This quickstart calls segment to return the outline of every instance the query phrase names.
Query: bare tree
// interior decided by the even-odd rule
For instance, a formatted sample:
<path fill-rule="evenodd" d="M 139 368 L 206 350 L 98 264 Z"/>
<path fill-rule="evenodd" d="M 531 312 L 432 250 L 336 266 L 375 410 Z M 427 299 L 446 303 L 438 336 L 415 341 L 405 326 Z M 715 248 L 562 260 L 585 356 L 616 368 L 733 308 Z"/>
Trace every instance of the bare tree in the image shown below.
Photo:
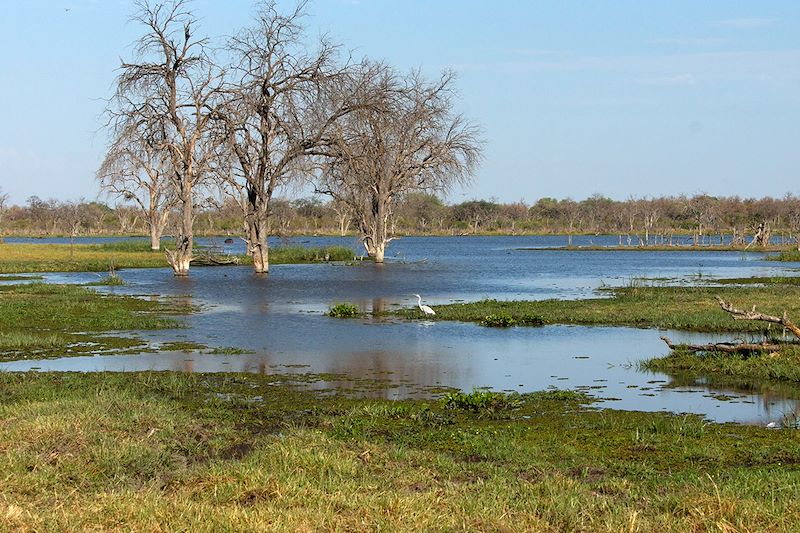
<path fill-rule="evenodd" d="M 147 0 L 139 0 L 133 20 L 144 26 L 146 32 L 136 43 L 136 62 L 123 62 L 117 82 L 117 90 L 109 112 L 116 131 L 124 131 L 127 124 L 136 124 L 135 131 L 147 132 L 146 137 L 157 141 L 154 147 L 168 163 L 168 176 L 179 211 L 175 250 L 166 250 L 167 258 L 176 276 L 188 275 L 193 248 L 194 198 L 196 188 L 207 175 L 214 154 L 212 139 L 208 134 L 216 87 L 219 77 L 207 54 L 207 39 L 194 37 L 195 18 L 184 0 L 173 0 L 162 3 L 152 3 Z"/>
<path fill-rule="evenodd" d="M 345 236 L 351 224 L 353 216 L 353 211 L 350 205 L 334 198 L 329 204 L 330 208 L 335 212 L 340 236 Z"/>
<path fill-rule="evenodd" d="M 3 193 L 0 187 L 0 243 L 3 243 L 2 228 L 3 219 L 8 207 L 7 205 L 9 197 L 8 193 Z"/>
<path fill-rule="evenodd" d="M 575 230 L 576 222 L 579 222 L 582 212 L 580 204 L 569 198 L 567 198 L 558 203 L 557 209 L 560 215 L 565 218 L 568 224 L 567 232 L 568 236 L 568 240 L 567 244 L 570 248 L 573 244 L 573 234 Z"/>
<path fill-rule="evenodd" d="M 337 47 L 323 38 L 319 40 L 315 50 L 310 51 L 303 45 L 304 29 L 301 22 L 306 2 L 301 2 L 288 14 L 280 13 L 274 1 L 263 2 L 257 13 L 255 25 L 244 30 L 229 41 L 229 51 L 236 61 L 226 86 L 226 98 L 215 114 L 226 139 L 233 175 L 245 193 L 245 227 L 248 252 L 252 257 L 255 273 L 267 273 L 269 268 L 268 235 L 270 231 L 271 201 L 275 191 L 299 177 L 310 157 L 326 144 L 328 131 L 333 124 L 359 104 L 355 92 L 349 94 L 328 89 L 342 76 L 342 68 L 336 66 Z M 324 97 L 326 105 L 320 104 Z"/>
<path fill-rule="evenodd" d="M 124 204 L 119 203 L 114 205 L 114 213 L 117 219 L 119 230 L 122 234 L 128 234 L 135 231 L 139 221 L 140 214 L 138 209 Z"/>
<path fill-rule="evenodd" d="M 126 201 L 133 201 L 142 213 L 149 229 L 152 250 L 160 250 L 160 240 L 168 221 L 170 210 L 176 205 L 176 197 L 171 188 L 170 176 L 173 172 L 171 165 L 172 159 L 166 147 L 167 140 L 162 127 L 162 122 L 151 117 L 142 117 L 128 114 L 114 124 L 118 129 L 101 166 L 96 174 L 102 189 Z M 152 110 L 148 105 L 141 113 Z"/>
<path fill-rule="evenodd" d="M 641 199 L 639 202 L 641 212 L 643 216 L 643 225 L 645 233 L 645 237 L 644 241 L 645 245 L 650 245 L 650 235 L 657 223 L 660 215 L 660 201 L 653 199 Z"/>
<path fill-rule="evenodd" d="M 356 110 L 337 123 L 331 139 L 331 155 L 316 185 L 316 189 L 351 206 L 367 253 L 378 263 L 384 262 L 385 247 L 390 241 L 389 229 L 395 202 L 409 191 L 442 192 L 454 184 L 466 182 L 479 159 L 481 143 L 477 128 L 460 115 L 453 114 L 454 74 L 446 71 L 435 83 L 429 83 L 416 71 L 404 77 L 389 69 L 382 69 L 380 76 L 370 78 L 370 90 L 374 104 Z"/>
<path fill-rule="evenodd" d="M 70 258 L 72 258 L 74 253 L 74 240 L 80 233 L 81 228 L 84 226 L 84 208 L 85 202 L 83 198 L 79 200 L 66 202 L 62 203 L 59 210 L 60 214 L 59 218 L 66 223 L 69 229 L 70 243 Z"/>

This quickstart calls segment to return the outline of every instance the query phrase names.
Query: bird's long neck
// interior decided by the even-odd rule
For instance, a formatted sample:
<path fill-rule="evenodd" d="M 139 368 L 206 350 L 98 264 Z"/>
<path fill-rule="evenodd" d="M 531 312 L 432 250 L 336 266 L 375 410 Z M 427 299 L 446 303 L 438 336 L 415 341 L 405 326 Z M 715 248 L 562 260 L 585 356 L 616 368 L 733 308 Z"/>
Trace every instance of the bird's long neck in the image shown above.
<path fill-rule="evenodd" d="M 417 295 L 418 299 L 418 305 L 422 306 L 421 305 L 421 296 L 419 295 Z"/>

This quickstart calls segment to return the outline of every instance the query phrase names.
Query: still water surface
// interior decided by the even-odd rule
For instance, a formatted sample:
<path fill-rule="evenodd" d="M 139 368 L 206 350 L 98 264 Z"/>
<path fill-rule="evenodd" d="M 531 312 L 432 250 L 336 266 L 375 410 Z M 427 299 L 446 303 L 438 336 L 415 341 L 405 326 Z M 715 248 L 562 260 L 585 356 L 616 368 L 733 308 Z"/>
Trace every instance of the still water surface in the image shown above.
<path fill-rule="evenodd" d="M 794 410 L 800 392 L 762 388 L 758 392 L 714 388 L 700 382 L 638 371 L 636 361 L 668 352 L 655 329 L 560 326 L 502 329 L 486 328 L 473 324 L 424 321 L 379 320 L 336 320 L 323 314 L 333 302 L 351 301 L 368 310 L 417 305 L 412 293 L 420 293 L 429 305 L 486 298 L 511 299 L 579 298 L 593 296 L 601 286 L 630 284 L 641 278 L 658 278 L 667 284 L 721 277 L 782 275 L 798 265 L 766 262 L 761 255 L 726 252 L 578 252 L 562 250 L 520 250 L 565 245 L 565 237 L 431 237 L 401 239 L 391 243 L 387 265 L 355 264 L 275 265 L 268 276 L 254 276 L 249 267 L 195 268 L 188 279 L 174 278 L 168 269 L 127 270 L 120 273 L 128 285 L 110 290 L 130 294 L 186 295 L 204 310 L 186 318 L 188 329 L 141 333 L 153 344 L 186 339 L 213 347 L 235 346 L 256 352 L 238 355 L 175 352 L 11 362 L 0 365 L 5 370 L 169 370 L 211 372 L 302 372 L 343 374 L 355 378 L 379 378 L 391 384 L 382 394 L 394 398 L 425 395 L 428 387 L 449 386 L 467 390 L 480 386 L 524 392 L 553 387 L 585 390 L 603 400 L 601 405 L 623 409 L 698 413 L 718 421 L 766 423 Z M 360 255 L 352 238 L 308 238 L 290 241 L 304 246 L 349 245 Z M 51 282 L 84 282 L 98 278 L 95 273 L 46 274 Z M 672 340 L 706 341 L 710 336 L 667 331 Z M 595 244 L 616 244 L 616 237 L 607 238 L 593 237 Z M 219 239 L 214 243 L 240 253 L 241 242 L 225 245 Z"/>

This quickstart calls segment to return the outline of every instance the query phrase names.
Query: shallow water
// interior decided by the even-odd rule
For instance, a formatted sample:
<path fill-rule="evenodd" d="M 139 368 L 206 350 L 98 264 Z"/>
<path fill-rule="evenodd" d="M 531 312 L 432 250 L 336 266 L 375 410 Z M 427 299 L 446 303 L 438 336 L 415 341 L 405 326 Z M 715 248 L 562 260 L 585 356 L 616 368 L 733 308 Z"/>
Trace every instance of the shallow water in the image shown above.
<path fill-rule="evenodd" d="M 186 295 L 204 311 L 186 318 L 188 329 L 142 333 L 152 344 L 185 339 L 216 347 L 232 346 L 252 350 L 254 354 L 220 355 L 181 352 L 117 356 L 78 357 L 44 361 L 20 361 L 0 365 L 5 370 L 170 370 L 216 372 L 301 372 L 346 374 L 355 378 L 380 378 L 392 384 L 385 395 L 395 398 L 424 395 L 428 386 L 450 386 L 467 390 L 483 385 L 499 390 L 530 391 L 553 387 L 584 390 L 604 400 L 601 405 L 624 409 L 699 413 L 713 420 L 752 423 L 779 421 L 783 413 L 794 412 L 800 392 L 720 390 L 700 383 L 683 383 L 664 375 L 638 372 L 635 362 L 667 352 L 657 330 L 622 328 L 556 326 L 501 330 L 472 324 L 422 321 L 338 320 L 322 315 L 332 303 L 351 300 L 366 310 L 417 305 L 412 293 L 421 293 L 428 304 L 485 298 L 514 299 L 573 298 L 592 296 L 602 285 L 625 285 L 645 276 L 673 283 L 716 277 L 764 276 L 780 274 L 797 265 L 764 262 L 761 255 L 730 252 L 624 252 L 519 251 L 520 247 L 553 246 L 560 237 L 459 237 L 451 238 L 405 238 L 391 243 L 388 265 L 380 266 L 365 262 L 354 265 L 275 265 L 268 276 L 254 276 L 249 267 L 195 268 L 188 279 L 174 278 L 166 268 L 121 271 L 127 286 L 101 289 L 130 294 Z M 83 282 L 98 278 L 96 273 L 46 274 L 51 282 Z M 304 245 L 353 244 L 352 238 L 304 238 L 291 243 Z M 705 340 L 710 336 L 668 332 L 674 340 Z"/>

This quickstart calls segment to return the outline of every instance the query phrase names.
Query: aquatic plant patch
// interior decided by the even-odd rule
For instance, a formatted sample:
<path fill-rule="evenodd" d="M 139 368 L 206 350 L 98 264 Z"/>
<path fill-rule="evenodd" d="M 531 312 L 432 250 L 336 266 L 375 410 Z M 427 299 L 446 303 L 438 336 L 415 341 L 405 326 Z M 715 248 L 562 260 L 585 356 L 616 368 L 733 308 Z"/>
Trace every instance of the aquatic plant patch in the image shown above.
<path fill-rule="evenodd" d="M 329 309 L 327 315 L 336 318 L 356 318 L 364 315 L 355 304 L 345 302 L 332 305 Z"/>

